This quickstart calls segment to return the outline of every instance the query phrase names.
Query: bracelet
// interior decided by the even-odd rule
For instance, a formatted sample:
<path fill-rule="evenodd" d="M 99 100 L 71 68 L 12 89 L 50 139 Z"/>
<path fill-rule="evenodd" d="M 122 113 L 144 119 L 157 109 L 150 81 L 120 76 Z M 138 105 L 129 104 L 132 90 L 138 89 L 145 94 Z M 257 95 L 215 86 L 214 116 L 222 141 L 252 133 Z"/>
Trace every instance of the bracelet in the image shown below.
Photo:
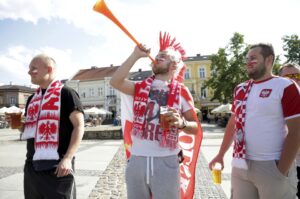
<path fill-rule="evenodd" d="M 182 118 L 183 122 L 183 126 L 177 129 L 182 129 L 186 128 L 187 124 L 187 122 L 183 116 Z"/>

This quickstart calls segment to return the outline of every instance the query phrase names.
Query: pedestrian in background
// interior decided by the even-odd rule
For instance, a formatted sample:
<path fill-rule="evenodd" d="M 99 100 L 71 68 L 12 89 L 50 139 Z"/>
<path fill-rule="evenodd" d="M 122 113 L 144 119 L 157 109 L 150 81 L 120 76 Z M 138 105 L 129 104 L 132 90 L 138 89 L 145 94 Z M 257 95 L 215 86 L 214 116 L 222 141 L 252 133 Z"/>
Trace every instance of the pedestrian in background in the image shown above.
<path fill-rule="evenodd" d="M 217 162 L 224 166 L 223 157 L 234 139 L 234 150 L 232 163 L 231 184 L 231 198 L 236 199 L 294 199 L 297 191 L 297 178 L 296 173 L 295 160 L 300 144 L 300 101 L 299 88 L 294 81 L 285 78 L 274 76 L 272 71 L 275 55 L 272 45 L 259 43 L 250 47 L 246 57 L 246 69 L 250 80 L 240 84 L 235 88 L 234 93 L 232 107 L 232 114 L 226 128 L 222 144 L 218 153 L 208 165 L 211 170 Z"/>

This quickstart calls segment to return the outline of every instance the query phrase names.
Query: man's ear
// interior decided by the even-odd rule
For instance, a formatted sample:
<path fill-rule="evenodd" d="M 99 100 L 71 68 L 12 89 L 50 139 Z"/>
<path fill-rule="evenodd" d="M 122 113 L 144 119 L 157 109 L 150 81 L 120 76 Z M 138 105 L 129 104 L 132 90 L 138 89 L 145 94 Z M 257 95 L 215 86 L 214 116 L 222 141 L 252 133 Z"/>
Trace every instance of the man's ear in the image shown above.
<path fill-rule="evenodd" d="M 48 67 L 48 73 L 51 73 L 53 70 L 54 69 L 50 66 L 46 66 Z"/>
<path fill-rule="evenodd" d="M 273 55 L 271 55 L 266 58 L 269 65 L 273 66 L 275 60 Z"/>

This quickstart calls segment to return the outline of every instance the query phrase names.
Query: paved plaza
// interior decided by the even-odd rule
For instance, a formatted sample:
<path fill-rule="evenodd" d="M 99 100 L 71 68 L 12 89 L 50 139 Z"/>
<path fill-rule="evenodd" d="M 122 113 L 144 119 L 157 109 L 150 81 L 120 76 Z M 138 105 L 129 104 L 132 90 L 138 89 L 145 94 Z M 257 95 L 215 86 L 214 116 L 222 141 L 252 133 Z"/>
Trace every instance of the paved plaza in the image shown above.
<path fill-rule="evenodd" d="M 76 174 L 75 172 L 77 191 L 77 199 L 126 199 L 126 186 L 124 180 L 125 156 L 122 140 L 83 140 L 76 157 Z M 210 172 L 208 168 L 208 163 L 214 156 L 218 150 L 222 140 L 224 128 L 220 128 L 213 124 L 202 124 L 204 135 L 197 164 L 195 196 L 194 199 L 224 199 L 229 198 L 230 192 L 230 176 L 231 168 L 230 164 L 232 148 L 225 156 L 225 168 L 222 173 L 222 185 L 214 185 L 212 181 Z M 19 133 L 17 130 L 5 129 L 0 129 L 0 199 L 24 199 L 23 194 L 23 167 L 25 159 L 26 147 L 26 141 L 19 141 Z"/>

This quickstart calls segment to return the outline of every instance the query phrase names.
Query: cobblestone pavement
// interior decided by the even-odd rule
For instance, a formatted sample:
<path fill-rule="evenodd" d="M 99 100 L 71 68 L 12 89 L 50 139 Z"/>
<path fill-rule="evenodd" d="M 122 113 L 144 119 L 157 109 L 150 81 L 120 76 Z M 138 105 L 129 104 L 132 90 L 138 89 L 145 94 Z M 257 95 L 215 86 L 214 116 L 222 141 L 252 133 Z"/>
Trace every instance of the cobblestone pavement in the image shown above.
<path fill-rule="evenodd" d="M 125 159 L 125 150 L 123 146 L 121 146 L 118 151 L 113 158 L 107 168 L 100 176 L 98 181 L 95 186 L 95 187 L 91 192 L 88 198 L 89 199 L 127 199 L 126 192 L 125 178 L 124 174 L 126 162 Z"/>
<path fill-rule="evenodd" d="M 124 171 L 126 162 L 125 159 L 125 151 L 123 146 L 121 146 L 110 163 L 105 171 L 101 174 L 99 180 L 87 199 L 127 199 L 126 192 L 126 188 L 124 176 Z M 227 198 L 221 186 L 215 185 L 213 184 L 210 171 L 208 167 L 208 162 L 205 158 L 201 151 L 198 158 L 196 173 L 196 182 L 194 199 L 227 199 Z M 223 180 L 230 178 L 229 174 L 222 174 Z M 202 129 L 205 131 L 207 130 L 214 131 L 214 127 L 209 129 Z M 220 138 L 220 134 L 218 137 L 213 135 L 209 138 Z M 207 139 L 205 135 L 203 139 Z"/>

